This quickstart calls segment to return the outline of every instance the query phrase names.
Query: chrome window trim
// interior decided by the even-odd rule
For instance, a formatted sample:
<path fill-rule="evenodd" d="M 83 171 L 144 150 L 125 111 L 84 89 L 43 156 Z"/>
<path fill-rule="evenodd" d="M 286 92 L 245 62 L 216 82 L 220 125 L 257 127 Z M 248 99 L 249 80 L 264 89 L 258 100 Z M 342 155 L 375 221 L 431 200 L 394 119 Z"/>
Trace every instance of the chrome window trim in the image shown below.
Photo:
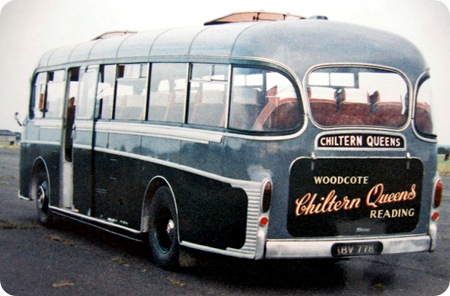
<path fill-rule="evenodd" d="M 117 122 L 97 122 L 95 128 L 96 133 L 101 132 L 113 134 L 124 134 L 131 135 L 155 137 L 171 139 L 201 143 L 206 144 L 213 142 L 218 143 L 222 142 L 223 134 L 206 130 L 183 127 L 169 126 L 161 126 L 153 124 L 132 123 L 115 121 Z M 81 125 L 77 122 L 77 130 L 82 131 L 93 131 L 87 126 Z"/>

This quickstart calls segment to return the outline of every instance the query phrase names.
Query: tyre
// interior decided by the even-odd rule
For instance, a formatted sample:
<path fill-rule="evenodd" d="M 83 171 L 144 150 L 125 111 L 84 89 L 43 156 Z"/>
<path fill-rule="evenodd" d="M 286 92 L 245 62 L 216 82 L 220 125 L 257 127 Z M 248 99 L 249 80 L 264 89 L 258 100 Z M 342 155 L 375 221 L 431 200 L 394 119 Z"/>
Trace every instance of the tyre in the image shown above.
<path fill-rule="evenodd" d="M 155 193 L 151 202 L 148 232 L 148 238 L 152 261 L 156 264 L 168 270 L 173 270 L 179 267 L 179 257 L 178 224 L 177 214 L 172 193 L 168 187 L 160 187 Z"/>
<path fill-rule="evenodd" d="M 52 222 L 53 222 L 52 215 L 50 207 L 50 194 L 49 196 L 50 190 L 49 183 L 47 175 L 45 171 L 41 171 L 34 174 L 32 178 L 30 193 L 31 198 L 36 201 L 36 205 L 39 223 L 45 226 L 51 226 Z"/>

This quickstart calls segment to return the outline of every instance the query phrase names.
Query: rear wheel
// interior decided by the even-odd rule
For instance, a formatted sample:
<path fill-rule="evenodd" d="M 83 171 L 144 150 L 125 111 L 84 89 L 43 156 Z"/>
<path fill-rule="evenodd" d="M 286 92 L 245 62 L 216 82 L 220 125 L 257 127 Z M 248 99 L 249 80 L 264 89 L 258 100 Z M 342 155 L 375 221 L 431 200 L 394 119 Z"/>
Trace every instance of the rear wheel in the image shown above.
<path fill-rule="evenodd" d="M 50 207 L 50 203 L 49 194 L 50 190 L 49 183 L 47 175 L 45 171 L 41 171 L 34 174 L 32 179 L 30 191 L 30 195 L 32 199 L 36 201 L 36 204 L 38 216 L 38 221 L 43 225 L 47 226 L 51 226 L 53 220 Z"/>
<path fill-rule="evenodd" d="M 166 269 L 176 269 L 179 265 L 179 253 L 178 230 L 176 209 L 174 203 L 173 197 L 169 188 L 165 187 L 160 187 L 155 193 L 151 202 L 148 232 L 149 245 L 153 261 L 158 265 Z"/>

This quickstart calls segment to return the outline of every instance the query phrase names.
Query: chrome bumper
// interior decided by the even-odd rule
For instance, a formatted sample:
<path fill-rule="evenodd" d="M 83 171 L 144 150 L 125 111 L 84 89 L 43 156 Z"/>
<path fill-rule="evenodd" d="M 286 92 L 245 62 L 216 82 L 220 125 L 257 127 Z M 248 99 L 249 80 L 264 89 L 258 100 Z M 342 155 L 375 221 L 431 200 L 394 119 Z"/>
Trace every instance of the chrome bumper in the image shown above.
<path fill-rule="evenodd" d="M 283 240 L 267 240 L 266 247 L 265 258 L 272 259 L 278 258 L 279 259 L 284 258 L 288 259 L 303 258 L 333 258 L 331 251 L 334 243 L 358 243 L 381 242 L 383 246 L 382 254 L 390 254 L 429 251 L 433 251 L 432 238 L 428 235 L 419 235 L 415 236 L 408 236 L 392 238 L 382 238 L 378 237 L 374 238 L 339 240 L 314 240 L 309 241 Z"/>

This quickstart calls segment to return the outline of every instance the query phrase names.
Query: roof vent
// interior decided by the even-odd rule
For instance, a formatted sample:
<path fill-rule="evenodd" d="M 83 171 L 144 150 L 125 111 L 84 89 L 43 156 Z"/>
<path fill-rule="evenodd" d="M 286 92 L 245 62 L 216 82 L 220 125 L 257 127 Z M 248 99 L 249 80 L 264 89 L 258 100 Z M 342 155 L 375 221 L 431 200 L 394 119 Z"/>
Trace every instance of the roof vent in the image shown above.
<path fill-rule="evenodd" d="M 301 16 L 285 13 L 269 12 L 261 11 L 256 12 L 239 12 L 230 14 L 207 22 L 203 25 L 212 25 L 232 23 L 239 22 L 250 22 L 271 21 L 296 20 L 306 19 Z"/>
<path fill-rule="evenodd" d="M 319 15 L 314 15 L 316 16 L 312 16 L 307 19 L 320 20 L 328 20 L 328 17 L 327 16 Z"/>
<path fill-rule="evenodd" d="M 111 32 L 106 32 L 92 39 L 93 40 L 107 39 L 111 38 L 125 35 L 130 34 L 135 34 L 138 32 L 134 31 L 109 31 Z"/>

